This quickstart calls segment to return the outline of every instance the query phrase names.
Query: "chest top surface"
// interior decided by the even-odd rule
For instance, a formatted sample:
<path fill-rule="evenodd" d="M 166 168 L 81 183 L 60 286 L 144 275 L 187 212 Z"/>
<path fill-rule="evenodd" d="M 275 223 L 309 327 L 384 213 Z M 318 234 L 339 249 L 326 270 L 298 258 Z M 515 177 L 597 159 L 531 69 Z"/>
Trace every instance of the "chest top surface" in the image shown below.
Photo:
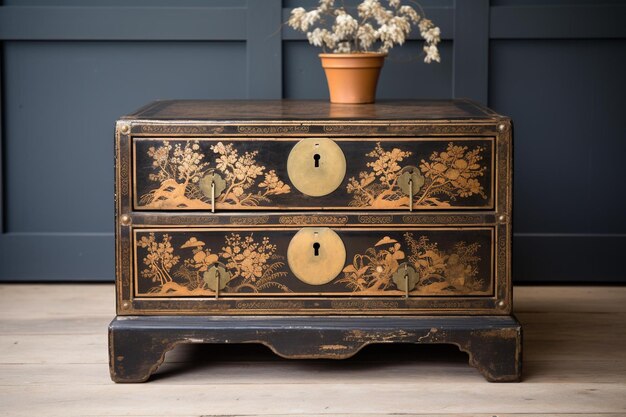
<path fill-rule="evenodd" d="M 238 120 L 246 121 L 255 120 L 283 120 L 287 121 L 302 120 L 420 120 L 492 120 L 499 117 L 497 113 L 472 101 L 464 99 L 454 100 L 410 100 L 382 101 L 372 104 L 349 105 L 345 104 L 333 104 L 327 101 L 301 100 L 173 100 L 155 101 L 121 119 L 146 120 Z"/>

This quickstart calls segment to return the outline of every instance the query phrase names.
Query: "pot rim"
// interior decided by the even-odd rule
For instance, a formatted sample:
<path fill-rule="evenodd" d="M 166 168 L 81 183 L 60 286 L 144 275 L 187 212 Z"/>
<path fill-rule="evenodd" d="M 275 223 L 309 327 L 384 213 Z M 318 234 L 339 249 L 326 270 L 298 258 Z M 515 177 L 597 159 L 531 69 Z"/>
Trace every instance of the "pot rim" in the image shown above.
<path fill-rule="evenodd" d="M 357 53 L 319 53 L 317 57 L 324 58 L 334 58 L 338 59 L 347 58 L 375 58 L 379 57 L 383 58 L 387 56 L 389 53 L 375 52 L 359 52 Z"/>

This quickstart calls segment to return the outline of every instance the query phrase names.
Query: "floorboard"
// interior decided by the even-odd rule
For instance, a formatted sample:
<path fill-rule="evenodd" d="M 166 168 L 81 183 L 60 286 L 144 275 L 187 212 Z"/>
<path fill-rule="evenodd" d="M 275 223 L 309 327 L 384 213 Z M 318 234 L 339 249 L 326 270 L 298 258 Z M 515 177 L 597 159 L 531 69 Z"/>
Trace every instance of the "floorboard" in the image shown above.
<path fill-rule="evenodd" d="M 247 345 L 222 346 L 194 345 L 180 346 L 167 354 L 166 361 L 149 384 L 113 384 L 108 376 L 106 327 L 114 315 L 114 288 L 109 284 L 52 285 L 0 284 L 0 416 L 255 416 L 262 417 L 308 416 L 366 417 L 379 416 L 549 417 L 626 416 L 626 287 L 518 287 L 515 291 L 515 312 L 524 326 L 524 382 L 517 384 L 489 384 L 467 362 L 467 356 L 452 346 L 379 345 L 368 347 L 353 358 L 343 361 L 297 361 L 280 359 L 263 346 Z"/>

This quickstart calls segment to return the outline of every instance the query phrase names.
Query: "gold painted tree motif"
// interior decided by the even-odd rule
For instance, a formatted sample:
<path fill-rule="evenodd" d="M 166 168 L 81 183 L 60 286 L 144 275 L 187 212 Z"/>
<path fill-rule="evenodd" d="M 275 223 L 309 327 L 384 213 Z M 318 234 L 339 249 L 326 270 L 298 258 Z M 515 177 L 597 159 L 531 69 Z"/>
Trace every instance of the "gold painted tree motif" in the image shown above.
<path fill-rule="evenodd" d="M 211 249 L 206 247 L 206 243 L 192 236 L 179 248 L 192 251 L 190 256 L 184 258 L 182 264 L 171 274 L 172 269 L 182 257 L 174 254 L 174 249 L 171 243 L 171 236 L 164 234 L 161 242 L 157 242 L 154 233 L 150 233 L 148 237 L 144 236 L 137 241 L 137 246 L 148 250 L 148 255 L 142 259 L 147 268 L 141 272 L 142 277 L 149 278 L 157 284 L 149 292 L 153 294 L 176 296 L 208 296 L 216 293 L 208 287 L 203 274 L 218 263 L 224 265 L 231 277 L 222 292 L 235 293 L 248 291 L 256 293 L 266 289 L 275 288 L 285 292 L 291 292 L 287 286 L 277 281 L 289 274 L 284 269 L 285 263 L 281 261 L 282 257 L 276 254 L 277 248 L 266 236 L 259 242 L 255 241 L 252 233 L 246 236 L 235 233 L 225 237 L 225 245 L 219 253 L 212 253 Z"/>
<path fill-rule="evenodd" d="M 183 264 L 178 269 L 175 275 L 183 280 L 183 287 L 178 289 L 178 292 L 186 292 L 190 295 L 202 295 L 206 293 L 214 293 L 208 288 L 203 275 L 210 267 L 218 262 L 219 258 L 217 254 L 212 254 L 210 249 L 205 247 L 205 242 L 199 240 L 195 237 L 190 237 L 181 247 L 181 249 L 192 249 L 192 257 L 184 260 Z"/>
<path fill-rule="evenodd" d="M 244 237 L 232 232 L 226 239 L 226 244 L 219 255 L 226 260 L 226 268 L 233 274 L 233 278 L 228 285 L 233 284 L 229 291 L 234 292 L 239 292 L 246 289 L 255 292 L 274 287 L 286 292 L 290 292 L 289 288 L 276 280 L 289 274 L 285 271 L 280 271 L 284 266 L 283 257 L 276 254 L 277 246 L 270 243 L 269 238 L 265 237 L 259 242 L 255 241 L 253 234 Z M 276 261 L 270 263 L 271 259 Z"/>
<path fill-rule="evenodd" d="M 412 233 L 405 233 L 404 237 L 410 252 L 408 259 L 418 272 L 420 279 L 417 287 L 417 291 L 429 292 L 440 291 L 463 292 L 480 291 L 485 283 L 481 280 L 477 280 L 479 258 L 476 254 L 480 248 L 480 244 L 476 243 L 468 244 L 462 241 L 454 244 L 452 251 L 448 254 L 438 249 L 437 243 L 431 243 L 427 237 L 421 236 L 416 240 Z"/>
<path fill-rule="evenodd" d="M 406 255 L 399 241 L 386 236 L 362 254 L 356 254 L 351 265 L 346 266 L 343 270 L 344 276 L 335 283 L 347 285 L 352 291 L 362 294 L 379 294 L 383 293 L 391 295 L 404 293 L 396 288 L 392 278 L 393 274 L 398 271 L 400 261 L 406 259 L 417 271 L 419 279 L 415 288 L 410 293 L 435 294 L 458 293 L 464 294 L 484 291 L 484 281 L 476 278 L 478 274 L 478 264 L 481 259 L 477 254 L 480 247 L 479 243 L 458 242 L 454 244 L 452 250 L 448 253 L 438 248 L 438 244 L 429 240 L 427 236 L 421 236 L 416 239 L 413 234 L 408 232 L 403 235 L 407 250 Z"/>
<path fill-rule="evenodd" d="M 364 254 L 358 254 L 354 256 L 353 263 L 347 266 L 343 269 L 344 277 L 336 281 L 336 283 L 345 284 L 354 291 L 364 293 L 368 292 L 375 293 L 387 290 L 392 284 L 392 274 L 397 271 L 399 265 L 398 261 L 405 258 L 405 254 L 401 249 L 401 245 L 394 239 L 387 236 L 377 242 L 372 248 L 368 248 Z"/>
<path fill-rule="evenodd" d="M 450 201 L 454 201 L 459 197 L 467 197 L 477 194 L 486 200 L 487 196 L 478 178 L 484 175 L 486 168 L 480 165 L 484 148 L 479 146 L 470 151 L 467 146 L 458 146 L 451 142 L 444 152 L 433 152 L 428 161 L 422 160 L 418 172 L 414 173 L 418 180 L 414 182 L 414 207 L 450 207 Z M 387 152 L 378 141 L 374 150 L 365 155 L 376 160 L 366 163 L 371 170 L 360 172 L 358 178 L 352 176 L 348 181 L 347 192 L 353 196 L 350 206 L 361 207 L 390 208 L 409 207 L 409 196 L 399 188 L 398 181 L 403 169 L 400 164 L 413 154 L 395 147 Z"/>
<path fill-rule="evenodd" d="M 379 141 L 373 151 L 365 155 L 371 158 L 375 158 L 375 161 L 365 164 L 373 170 L 369 172 L 364 171 L 360 172 L 358 180 L 354 177 L 350 178 L 347 187 L 347 192 L 355 195 L 350 203 L 351 206 L 364 207 L 396 207 L 408 205 L 408 196 L 404 195 L 397 185 L 398 177 L 402 168 L 399 163 L 410 156 L 413 153 L 394 148 L 390 151 L 385 151 Z"/>
<path fill-rule="evenodd" d="M 271 170 L 264 174 L 266 168 L 257 163 L 256 158 L 259 151 L 245 152 L 241 156 L 231 143 L 226 145 L 219 141 L 216 145 L 212 145 L 211 150 L 218 155 L 216 163 L 217 171 L 222 173 L 227 184 L 227 189 L 218 197 L 218 202 L 236 206 L 255 206 L 262 202 L 270 202 L 268 196 L 289 193 L 291 188 L 277 177 L 275 170 Z M 259 190 L 255 193 L 248 190 L 255 185 L 256 179 L 264 175 L 263 179 L 258 185 Z"/>
<path fill-rule="evenodd" d="M 163 234 L 161 242 L 157 241 L 154 233 L 149 233 L 148 237 L 144 236 L 137 242 L 138 246 L 146 249 L 147 255 L 142 259 L 146 268 L 141 271 L 141 276 L 150 279 L 154 282 L 158 282 L 160 287 L 170 284 L 174 281 L 170 273 L 172 267 L 178 264 L 180 257 L 174 254 L 174 249 L 171 244 L 171 237 L 167 234 Z"/>
<path fill-rule="evenodd" d="M 480 162 L 483 158 L 480 154 L 485 149 L 479 146 L 469 152 L 468 146 L 458 146 L 450 142 L 445 152 L 433 152 L 428 161 L 421 160 L 420 169 L 426 178 L 426 183 L 423 191 L 414 203 L 418 206 L 422 205 L 449 206 L 449 203 L 440 200 L 437 196 L 454 200 L 458 197 L 468 197 L 476 194 L 480 195 L 483 199 L 487 198 L 483 188 L 478 179 L 484 175 L 486 168 L 481 166 Z"/>
<path fill-rule="evenodd" d="M 173 146 L 167 141 L 163 141 L 163 145 L 157 148 L 149 147 L 147 154 L 153 159 L 152 168 L 158 172 L 149 174 L 149 179 L 160 184 L 158 188 L 141 196 L 140 203 L 148 208 L 167 209 L 198 206 L 199 201 L 195 198 L 189 196 L 199 192 L 198 183 L 203 176 L 209 171 L 209 162 L 203 162 L 204 156 L 200 151 L 199 141 L 187 141 L 184 145 L 177 143 Z"/>
<path fill-rule="evenodd" d="M 466 288 L 471 290 L 480 291 L 484 286 L 484 280 L 477 279 L 478 269 L 478 263 L 481 258 L 475 255 L 480 247 L 479 243 L 468 244 L 465 242 L 458 242 L 447 260 L 446 277 L 454 288 Z"/>
<path fill-rule="evenodd" d="M 211 207 L 210 197 L 201 188 L 202 180 L 215 172 L 220 174 L 226 180 L 226 190 L 217 197 L 216 204 L 239 207 L 252 206 L 270 202 L 269 196 L 290 193 L 290 187 L 278 178 L 274 169 L 267 172 L 265 166 L 259 165 L 256 160 L 259 151 L 246 152 L 242 155 L 230 144 L 217 143 L 209 148 L 218 156 L 215 162 L 216 166 L 213 169 L 208 161 L 204 161 L 205 155 L 200 152 L 200 143 L 196 140 L 172 145 L 169 141 L 164 141 L 162 146 L 149 148 L 147 154 L 153 159 L 152 168 L 157 172 L 149 174 L 149 179 L 159 183 L 159 187 L 141 196 L 139 203 L 146 208 L 157 209 L 174 209 L 178 208 L 207 209 Z"/>

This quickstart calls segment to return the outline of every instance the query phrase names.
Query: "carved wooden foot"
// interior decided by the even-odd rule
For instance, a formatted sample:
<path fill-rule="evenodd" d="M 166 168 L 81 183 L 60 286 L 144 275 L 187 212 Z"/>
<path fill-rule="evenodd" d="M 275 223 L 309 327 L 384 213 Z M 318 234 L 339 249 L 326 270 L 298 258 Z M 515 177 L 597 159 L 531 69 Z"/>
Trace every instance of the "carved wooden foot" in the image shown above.
<path fill-rule="evenodd" d="M 135 326 L 125 326 L 124 318 L 114 320 L 109 327 L 109 367 L 112 380 L 116 382 L 145 382 L 156 369 L 161 365 L 164 360 L 166 352 L 170 350 L 177 344 L 179 339 L 174 334 L 174 342 L 164 336 L 157 328 L 153 331 Z"/>
<path fill-rule="evenodd" d="M 263 317 L 139 316 L 128 316 L 115 318 L 109 328 L 109 349 L 111 378 L 116 382 L 145 382 L 163 361 L 165 353 L 180 343 L 262 343 L 284 358 L 308 358 L 341 359 L 351 357 L 368 344 L 396 342 L 426 344 L 454 344 L 469 354 L 470 364 L 478 369 L 487 380 L 496 382 L 519 381 L 521 374 L 521 357 L 522 343 L 521 326 L 513 316 L 387 317 L 297 317 Z"/>

